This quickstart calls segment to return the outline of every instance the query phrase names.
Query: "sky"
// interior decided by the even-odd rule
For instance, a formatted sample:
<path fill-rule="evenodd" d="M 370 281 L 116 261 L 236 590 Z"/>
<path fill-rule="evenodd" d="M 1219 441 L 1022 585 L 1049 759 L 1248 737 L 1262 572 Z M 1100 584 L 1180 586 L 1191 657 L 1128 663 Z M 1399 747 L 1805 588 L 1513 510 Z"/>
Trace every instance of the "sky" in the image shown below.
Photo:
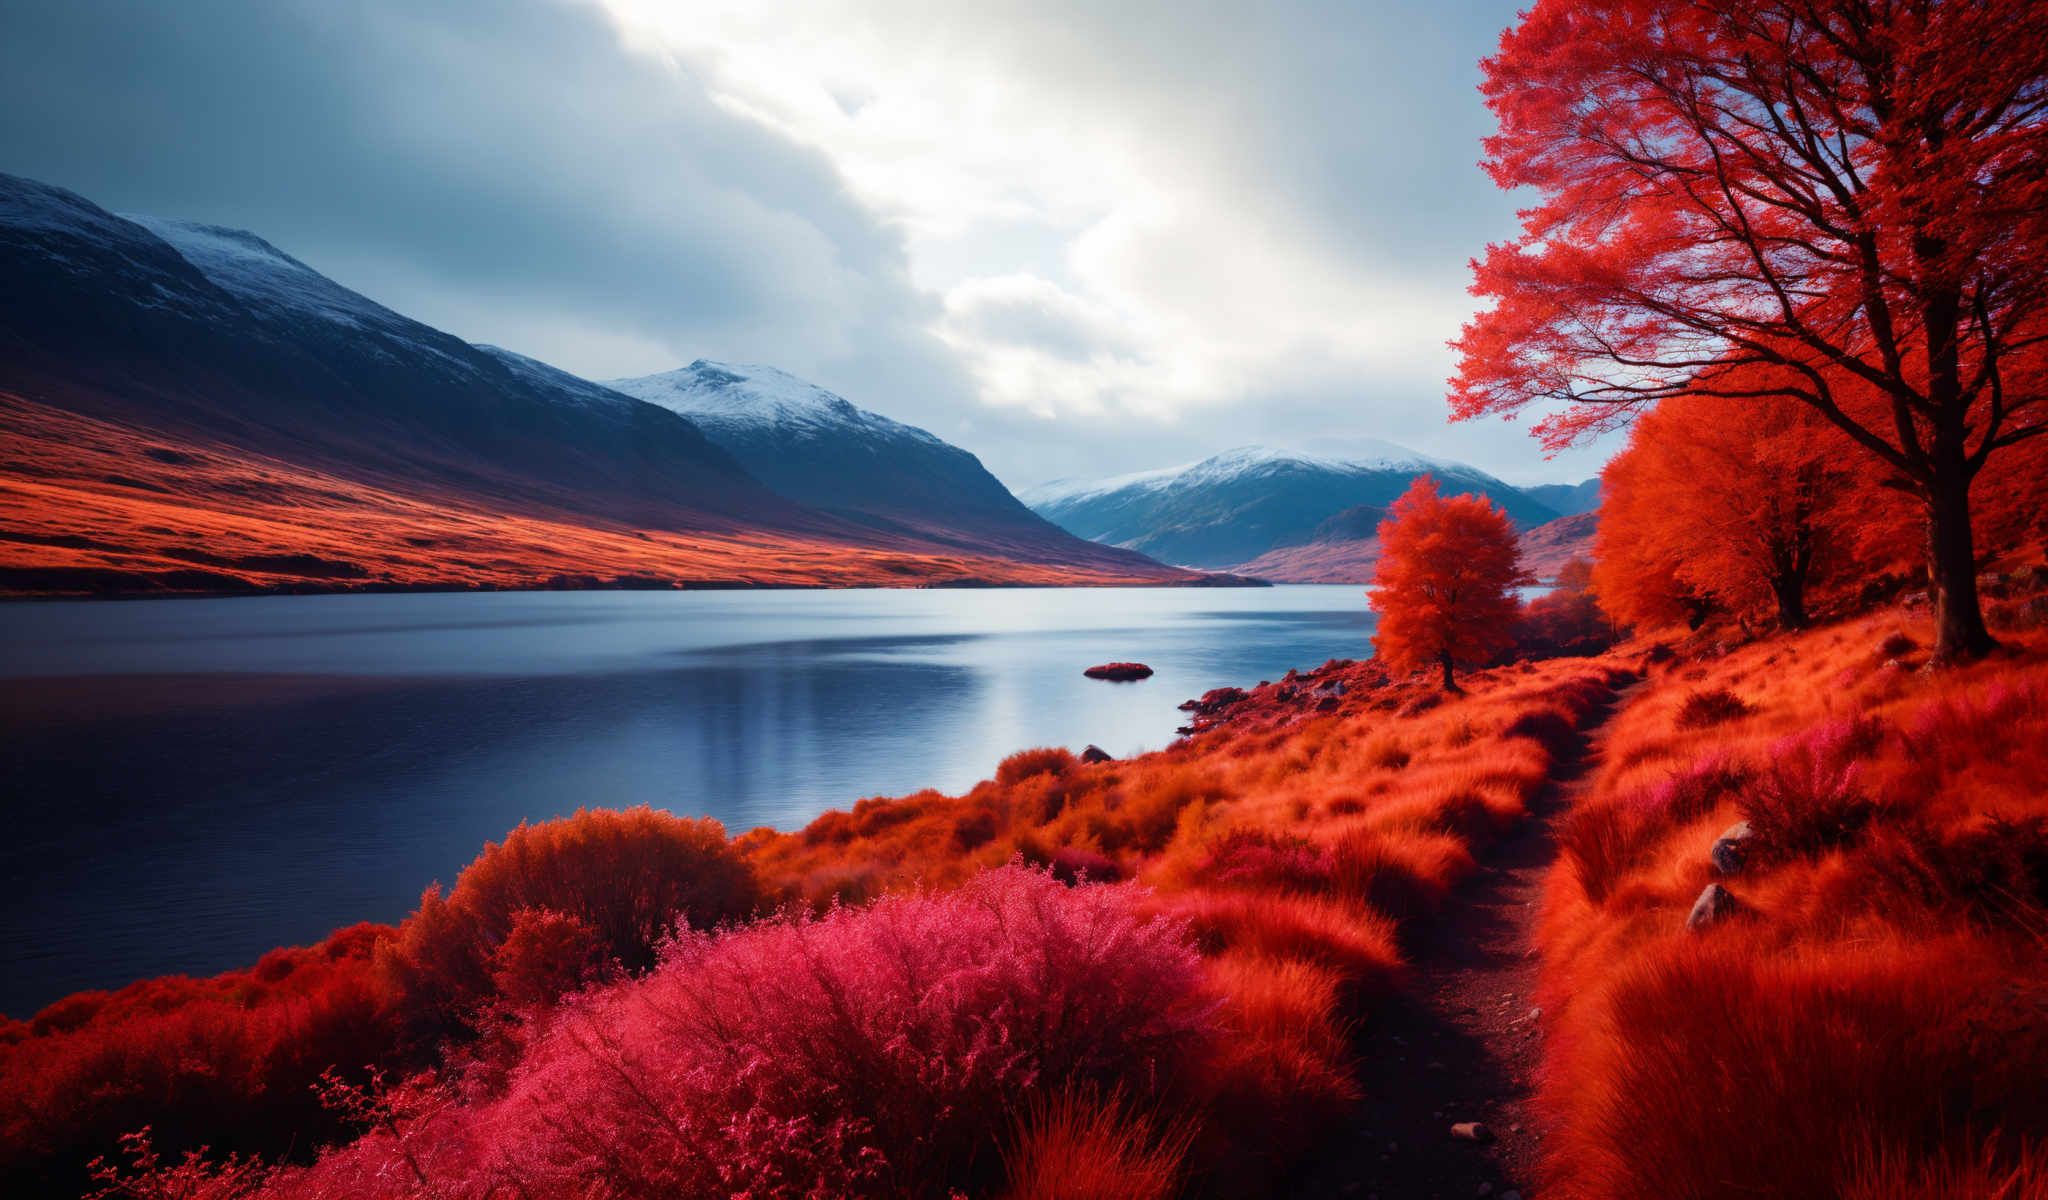
<path fill-rule="evenodd" d="M 771 364 L 972 450 L 1011 487 L 1175 464 L 1248 443 L 1310 449 L 1330 439 L 1377 437 L 1526 483 L 1578 480 L 1597 471 L 1611 445 L 1576 449 L 1547 462 L 1522 421 L 1447 423 L 1448 342 L 1471 311 L 1468 259 L 1514 232 L 1516 198 L 1495 190 L 1477 166 L 1491 121 L 1477 93 L 1478 64 L 1514 16 L 1513 0 L 1415 3 L 996 0 L 199 0 L 0 0 L 0 170 L 63 185 L 109 208 L 248 228 L 336 280 L 425 323 L 602 379 L 669 370 L 698 358 Z"/>

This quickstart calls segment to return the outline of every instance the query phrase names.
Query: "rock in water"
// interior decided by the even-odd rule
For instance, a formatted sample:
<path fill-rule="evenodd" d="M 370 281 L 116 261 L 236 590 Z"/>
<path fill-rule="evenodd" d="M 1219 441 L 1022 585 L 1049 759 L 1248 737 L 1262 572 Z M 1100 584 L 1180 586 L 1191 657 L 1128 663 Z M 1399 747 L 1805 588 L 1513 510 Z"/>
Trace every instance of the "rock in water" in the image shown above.
<path fill-rule="evenodd" d="M 1723 875 L 1734 875 L 1740 873 L 1747 857 L 1748 845 L 1754 834 L 1749 822 L 1743 821 L 1731 826 L 1720 835 L 1710 848 L 1710 858 L 1716 870 Z"/>
<path fill-rule="evenodd" d="M 1093 764 L 1103 762 L 1114 761 L 1114 757 L 1095 744 L 1089 744 L 1081 754 L 1080 758 L 1083 763 Z"/>
<path fill-rule="evenodd" d="M 1150 677 L 1154 672 L 1150 667 L 1142 663 L 1128 662 L 1113 662 L 1088 668 L 1083 672 L 1087 677 L 1113 681 L 1134 681 Z"/>
<path fill-rule="evenodd" d="M 1718 883 L 1711 883 L 1701 892 L 1687 919 L 1687 928 L 1695 932 L 1717 923 L 1735 914 L 1740 906 L 1735 897 Z"/>

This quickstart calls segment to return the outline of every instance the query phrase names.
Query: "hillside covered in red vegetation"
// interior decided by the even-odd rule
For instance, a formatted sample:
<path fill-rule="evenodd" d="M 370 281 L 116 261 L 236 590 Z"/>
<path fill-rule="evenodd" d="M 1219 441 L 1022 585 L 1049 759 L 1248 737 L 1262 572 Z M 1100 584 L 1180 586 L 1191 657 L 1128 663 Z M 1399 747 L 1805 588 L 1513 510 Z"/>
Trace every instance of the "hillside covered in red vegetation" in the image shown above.
<path fill-rule="evenodd" d="M 1199 582 L 1207 576 L 1130 561 L 1050 560 L 993 546 L 985 553 L 769 506 L 777 521 L 650 502 L 603 513 L 507 477 L 492 488 L 441 486 L 406 472 L 368 470 L 343 462 L 275 455 L 200 431 L 105 419 L 0 392 L 0 594 L 198 593 L 428 588 L 1017 585 L 1098 585 Z"/>

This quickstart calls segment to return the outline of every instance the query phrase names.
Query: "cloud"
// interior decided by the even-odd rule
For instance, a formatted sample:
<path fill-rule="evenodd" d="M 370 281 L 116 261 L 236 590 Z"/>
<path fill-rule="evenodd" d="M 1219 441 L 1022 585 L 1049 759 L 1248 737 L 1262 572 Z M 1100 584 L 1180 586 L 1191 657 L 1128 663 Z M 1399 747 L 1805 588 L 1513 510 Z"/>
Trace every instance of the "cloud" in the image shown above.
<path fill-rule="evenodd" d="M 699 355 L 761 360 L 895 402 L 909 419 L 941 419 L 969 393 L 968 378 L 930 331 L 940 306 L 910 283 L 902 237 L 855 199 L 827 157 L 717 106 L 685 67 L 627 54 L 614 27 L 592 7 L 545 2 L 208 0 L 156 7 L 111 0 L 72 0 L 11 15 L 0 51 L 0 105 L 39 119 L 7 122 L 0 136 L 0 167 L 70 186 L 106 206 L 250 227 L 333 277 L 415 317 L 473 339 L 500 342 L 597 377 L 668 369 Z"/>
<path fill-rule="evenodd" d="M 661 370 L 699 356 L 770 362 L 967 446 L 1014 484 L 1197 457 L 1237 443 L 1369 434 L 1524 477 L 1582 474 L 1596 457 L 1545 467 L 1516 427 L 1444 425 L 1445 343 L 1469 309 L 1463 259 L 1511 228 L 1511 206 L 1472 166 L 1488 120 L 1473 91 L 1477 61 L 1513 16 L 1512 0 L 1412 6 L 892 0 L 189 0 L 177 5 L 4 0 L 0 103 L 26 118 L 0 124 L 0 167 L 71 187 L 107 206 L 249 227 L 347 285 L 458 335 L 509 346 L 597 378 Z"/>

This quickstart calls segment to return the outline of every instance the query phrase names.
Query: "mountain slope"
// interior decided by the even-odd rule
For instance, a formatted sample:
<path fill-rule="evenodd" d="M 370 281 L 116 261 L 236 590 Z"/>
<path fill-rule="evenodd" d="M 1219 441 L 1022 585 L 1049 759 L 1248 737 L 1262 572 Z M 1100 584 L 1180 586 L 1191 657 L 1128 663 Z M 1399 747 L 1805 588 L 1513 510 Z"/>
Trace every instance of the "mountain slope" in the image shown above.
<path fill-rule="evenodd" d="M 0 591 L 134 591 L 706 583 L 1181 582 L 1188 577 L 1132 556 L 1019 561 L 1000 546 L 967 546 L 847 521 L 776 494 L 677 413 L 472 346 L 354 294 L 250 233 L 177 221 L 120 218 L 63 189 L 0 174 Z"/>
<path fill-rule="evenodd" d="M 1601 482 L 1597 476 L 1575 484 L 1550 484 L 1529 486 L 1521 489 L 1528 496 L 1554 510 L 1561 516 L 1573 516 L 1594 511 L 1600 506 Z"/>
<path fill-rule="evenodd" d="M 1523 566 L 1542 581 L 1554 580 L 1561 569 L 1573 559 L 1592 560 L 1594 543 L 1598 527 L 1598 509 L 1570 515 L 1523 532 L 1519 541 Z"/>
<path fill-rule="evenodd" d="M 1236 567 L 1237 573 L 1274 582 L 1297 583 L 1370 583 L 1381 549 L 1376 527 L 1385 517 L 1385 509 L 1371 506 L 1357 506 L 1338 513 L 1319 524 L 1306 542 L 1275 548 Z"/>
<path fill-rule="evenodd" d="M 1383 507 L 1395 500 L 1419 474 L 1436 474 L 1448 491 L 1477 492 L 1493 498 L 1520 524 L 1534 526 L 1557 515 L 1506 483 L 1471 467 L 1426 458 L 1383 442 L 1368 446 L 1371 457 L 1334 457 L 1256 447 L 1242 447 L 1193 464 L 1093 481 L 1059 481 L 1026 491 L 1021 498 L 1037 512 L 1081 537 L 1138 550 L 1161 560 L 1194 567 L 1238 570 L 1271 551 L 1308 545 L 1325 519 L 1358 506 Z"/>
<path fill-rule="evenodd" d="M 991 475 L 974 455 L 926 431 L 859 408 L 839 396 L 772 367 L 698 361 L 678 370 L 644 377 L 606 381 L 603 386 L 683 415 L 773 490 L 790 499 L 879 530 L 902 532 L 956 546 L 1000 546 L 1004 552 L 1035 561 L 1084 563 L 1103 569 L 1141 569 L 1142 557 L 1080 539 L 1032 512 Z"/>

